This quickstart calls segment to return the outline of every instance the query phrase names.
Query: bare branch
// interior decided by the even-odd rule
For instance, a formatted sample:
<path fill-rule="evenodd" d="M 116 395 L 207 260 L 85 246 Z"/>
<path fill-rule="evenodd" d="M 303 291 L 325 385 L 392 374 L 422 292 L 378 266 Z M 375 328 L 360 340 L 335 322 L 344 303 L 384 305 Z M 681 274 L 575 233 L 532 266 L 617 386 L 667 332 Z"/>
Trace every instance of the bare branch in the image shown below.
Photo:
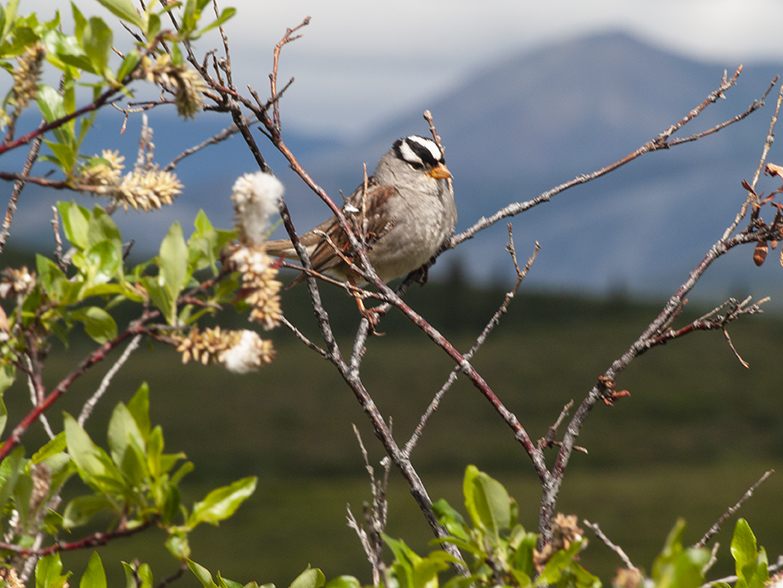
<path fill-rule="evenodd" d="M 70 386 L 76 380 L 83 375 L 94 365 L 104 359 L 108 353 L 128 338 L 139 333 L 145 332 L 144 323 L 149 320 L 158 316 L 160 311 L 145 311 L 141 318 L 129 325 L 127 329 L 111 340 L 105 343 L 91 353 L 63 379 L 56 386 L 49 395 L 36 405 L 32 411 L 25 416 L 13 430 L 0 448 L 0 461 L 18 444 L 21 437 L 38 417 L 46 411 Z"/>
<path fill-rule="evenodd" d="M 7 240 L 10 235 L 10 230 L 17 207 L 19 197 L 26 183 L 23 178 L 17 179 L 8 202 L 6 213 L 0 231 L 0 253 L 2 253 Z M 43 135 L 41 134 L 33 139 L 21 176 L 28 176 L 35 162 L 38 158 Z M 38 128 L 44 127 L 44 120 Z"/>
<path fill-rule="evenodd" d="M 513 233 L 511 224 L 508 225 L 509 239 L 506 249 L 511 256 L 516 272 L 516 281 L 514 286 L 506 295 L 503 302 L 483 330 L 471 348 L 465 355 L 466 360 L 470 360 L 485 342 L 491 332 L 499 323 L 501 318 L 507 311 L 510 303 L 530 269 L 540 250 L 539 242 L 535 243 L 534 251 L 523 269 L 520 269 L 517 261 L 515 248 L 513 240 Z M 421 418 L 414 432 L 404 448 L 404 453 L 409 456 L 419 439 L 428 420 L 437 409 L 444 395 L 456 380 L 460 370 L 459 365 L 452 370 L 443 386 L 436 394 Z"/>
<path fill-rule="evenodd" d="M 105 545 L 111 540 L 123 537 L 127 537 L 142 532 L 154 524 L 156 520 L 152 519 L 132 528 L 125 528 L 110 532 L 103 533 L 98 532 L 83 539 L 68 543 L 57 543 L 51 546 L 40 549 L 34 549 L 24 548 L 14 544 L 4 542 L 0 542 L 0 549 L 7 550 L 21 555 L 42 557 L 54 553 L 65 551 L 71 551 L 88 548 L 92 548 Z"/>
<path fill-rule="evenodd" d="M 670 136 L 701 113 L 708 105 L 713 103 L 723 96 L 725 92 L 735 84 L 742 68 L 740 67 L 731 78 L 726 79 L 725 74 L 720 86 L 707 97 L 702 103 L 692 110 L 681 120 L 636 150 L 622 158 L 592 173 L 578 176 L 549 190 L 530 200 L 511 204 L 501 209 L 490 217 L 482 217 L 472 226 L 452 238 L 449 246 L 452 248 L 499 221 L 510 216 L 514 216 L 550 200 L 554 196 L 577 185 L 584 184 L 607 174 L 647 153 L 669 148 L 672 144 L 669 140 Z M 748 110 L 755 111 L 763 105 L 763 98 L 754 102 Z M 737 120 L 731 119 L 731 121 L 717 126 L 724 128 Z"/>
<path fill-rule="evenodd" d="M 90 416 L 92 411 L 109 386 L 113 378 L 130 356 L 137 348 L 141 339 L 141 334 L 135 335 L 121 355 L 105 375 L 96 391 L 85 403 L 78 418 L 78 424 L 83 427 Z"/>
<path fill-rule="evenodd" d="M 761 478 L 754 483 L 743 495 L 738 502 L 727 510 L 693 547 L 704 547 L 719 531 L 722 524 L 730 517 L 752 496 L 756 489 L 770 477 L 775 472 L 772 468 L 763 474 Z"/>
<path fill-rule="evenodd" d="M 628 569 L 638 572 L 640 571 L 632 562 L 623 549 L 612 542 L 609 539 L 602 531 L 597 523 L 590 523 L 587 519 L 583 519 L 583 523 L 592 530 L 601 541 L 618 555 Z"/>
<path fill-rule="evenodd" d="M 724 232 L 723 238 L 726 239 L 732 234 L 744 217 L 749 206 L 758 200 L 754 192 L 760 174 L 768 155 L 770 149 L 774 140 L 774 131 L 783 99 L 783 85 L 779 92 L 774 112 L 771 118 L 769 130 L 767 134 L 758 166 L 754 175 L 746 201 L 741 208 L 734 221 Z"/>

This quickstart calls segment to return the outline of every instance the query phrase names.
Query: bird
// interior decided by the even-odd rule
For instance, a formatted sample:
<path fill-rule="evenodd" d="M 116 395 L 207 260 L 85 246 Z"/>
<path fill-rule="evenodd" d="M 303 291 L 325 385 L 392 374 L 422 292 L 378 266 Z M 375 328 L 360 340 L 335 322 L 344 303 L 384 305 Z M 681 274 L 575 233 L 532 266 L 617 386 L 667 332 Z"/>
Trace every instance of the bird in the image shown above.
<path fill-rule="evenodd" d="M 454 231 L 458 215 L 450 180 L 453 176 L 446 166 L 443 151 L 433 139 L 411 135 L 394 142 L 390 150 L 381 157 L 373 173 L 361 184 L 346 198 L 341 210 L 357 239 L 365 244 L 368 258 L 378 277 L 384 282 L 389 282 L 421 267 L 437 252 Z M 366 284 L 366 280 L 352 269 L 346 260 L 354 261 L 354 251 L 336 216 L 333 216 L 299 238 L 306 249 L 314 270 L 355 286 Z M 300 259 L 290 239 L 266 241 L 266 251 L 271 256 Z M 361 299 L 357 296 L 360 309 L 365 314 Z M 300 275 L 293 283 L 301 282 L 305 275 Z"/>

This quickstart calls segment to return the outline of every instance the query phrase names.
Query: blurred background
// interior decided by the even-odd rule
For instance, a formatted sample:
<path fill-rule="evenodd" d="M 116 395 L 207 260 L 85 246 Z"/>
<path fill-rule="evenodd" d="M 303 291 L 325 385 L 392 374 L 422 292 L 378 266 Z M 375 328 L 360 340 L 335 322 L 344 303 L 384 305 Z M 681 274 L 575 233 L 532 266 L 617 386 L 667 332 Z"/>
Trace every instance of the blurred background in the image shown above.
<path fill-rule="evenodd" d="M 227 24 L 235 83 L 267 95 L 273 47 L 286 31 L 311 15 L 311 24 L 281 53 L 280 82 L 296 77 L 280 103 L 284 138 L 310 175 L 334 198 L 353 190 L 395 139 L 410 134 L 428 134 L 422 111 L 432 111 L 453 174 L 462 230 L 510 202 L 523 201 L 574 177 L 618 160 L 681 119 L 742 64 L 738 85 L 677 134 L 684 137 L 742 113 L 783 69 L 783 47 L 776 41 L 779 3 L 770 1 L 605 1 L 541 3 L 511 1 L 267 2 L 231 2 L 240 13 Z M 507 318 L 474 363 L 535 439 L 542 436 L 568 400 L 580 401 L 601 373 L 626 350 L 732 221 L 746 195 L 740 184 L 755 173 L 774 106 L 777 88 L 760 112 L 704 140 L 642 157 L 609 176 L 576 188 L 512 220 L 519 258 L 527 258 L 537 240 L 543 248 Z M 633 394 L 613 408 L 596 407 L 579 439 L 590 454 L 573 458 L 559 508 L 597 522 L 641 567 L 649 567 L 678 515 L 689 520 L 688 540 L 695 541 L 765 470 L 783 461 L 783 402 L 781 398 L 781 268 L 774 250 L 763 267 L 754 267 L 751 248 L 721 258 L 692 293 L 688 319 L 730 296 L 772 296 L 767 315 L 743 320 L 730 332 L 750 371 L 736 361 L 720 333 L 697 334 L 641 357 L 617 382 Z M 370 580 L 358 542 L 343 524 L 347 501 L 357 514 L 371 495 L 350 423 L 359 425 L 375 462 L 383 457 L 356 403 L 331 369 L 281 330 L 273 333 L 280 359 L 256 375 L 238 379 L 217 368 L 181 367 L 171 350 L 140 351 L 119 375 L 104 414 L 149 379 L 153 420 L 163 425 L 169 451 L 184 450 L 195 463 L 190 500 L 198 500 L 208 488 L 248 475 L 260 475 L 258 492 L 235 519 L 195 537 L 193 559 L 236 580 L 287 584 L 309 563 L 332 575 L 348 573 Z M 534 530 L 540 492 L 530 465 L 506 428 L 474 390 L 462 382 L 447 397 L 413 458 L 434 498 L 445 497 L 459 509 L 463 468 L 471 462 L 502 480 L 519 502 L 524 524 Z M 439 258 L 428 286 L 411 290 L 409 301 L 466 350 L 514 282 L 504 222 Z M 388 336 L 371 341 L 365 366 L 368 388 L 403 440 L 451 369 L 447 358 L 393 313 L 381 325 Z M 186 188 L 174 207 L 152 215 L 116 214 L 126 239 L 135 239 L 134 256 L 151 257 L 170 223 L 179 219 L 187 230 L 199 208 L 219 227 L 231 226 L 230 188 L 237 176 L 255 169 L 243 142 L 237 136 L 185 160 L 176 168 Z M 227 118 L 209 113 L 185 124 L 163 108 L 149 113 L 161 165 L 227 126 Z M 59 197 L 90 205 L 88 197 L 48 193 L 27 187 L 8 246 L 51 250 L 50 205 Z M 783 551 L 783 483 L 774 476 L 742 510 L 773 559 Z M 286 197 L 300 231 L 325 218 L 327 208 L 308 191 L 259 132 L 261 150 L 288 189 Z M 393 474 L 389 534 L 425 551 L 430 532 L 405 488 Z M 85 151 L 118 148 L 131 163 L 136 154 L 141 116 L 133 115 L 121 136 L 122 114 L 105 108 Z M 341 292 L 331 290 L 327 302 L 346 346 L 359 319 Z M 298 288 L 283 294 L 283 308 L 296 324 L 315 333 L 303 290 Z M 595 540 L 583 563 L 607 580 L 619 562 Z M 148 539 L 110 546 L 125 558 L 137 553 L 149 562 L 158 546 Z M 96 373 L 70 392 L 61 409 L 75 411 L 100 378 Z M 77 345 L 59 355 L 48 376 L 53 383 L 85 350 Z M 52 1 L 34 6 L 42 19 L 59 7 L 68 21 L 68 3 Z M 723 571 L 729 574 L 728 548 L 732 520 L 721 537 Z M 199 56 L 221 44 L 216 36 L 205 36 L 195 49 Z M 81 11 L 115 21 L 96 3 L 82 1 Z M 175 567 L 166 554 L 152 570 L 161 579 Z M 105 433 L 105 420 L 96 415 L 89 431 L 99 440 Z M 22 153 L 4 159 L 4 169 L 21 168 Z M 15 409 L 8 399 L 10 416 L 25 414 L 23 389 Z M 781 181 L 762 177 L 760 192 L 778 188 Z M 768 161 L 783 163 L 783 152 L 774 144 Z M 119 32 L 114 41 L 120 50 L 131 45 Z"/>

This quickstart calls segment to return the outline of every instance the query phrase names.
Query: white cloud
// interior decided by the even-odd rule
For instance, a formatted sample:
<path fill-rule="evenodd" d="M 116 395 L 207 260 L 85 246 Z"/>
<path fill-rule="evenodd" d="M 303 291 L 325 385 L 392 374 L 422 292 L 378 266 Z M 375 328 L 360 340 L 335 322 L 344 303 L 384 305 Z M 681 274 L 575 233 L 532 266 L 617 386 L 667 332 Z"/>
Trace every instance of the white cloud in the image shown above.
<path fill-rule="evenodd" d="M 272 50 L 287 28 L 297 26 L 305 16 L 312 16 L 311 24 L 302 31 L 303 38 L 285 47 L 281 59 L 280 80 L 297 77 L 283 103 L 284 121 L 297 129 L 358 136 L 383 120 L 412 107 L 427 108 L 427 103 L 468 75 L 494 61 L 520 51 L 527 51 L 571 37 L 609 30 L 625 30 L 659 46 L 691 57 L 720 62 L 731 70 L 738 64 L 761 60 L 783 60 L 783 46 L 777 43 L 779 0 L 563 0 L 554 3 L 513 0 L 411 0 L 381 1 L 352 0 L 237 0 L 221 3 L 238 8 L 238 15 L 227 24 L 237 85 L 251 84 L 263 95 L 268 92 L 268 76 L 272 63 Z M 221 45 L 214 35 L 199 42 L 200 52 Z M 64 14 L 71 12 L 64 0 L 51 0 L 46 7 L 60 7 Z M 80 1 L 83 12 L 91 12 L 94 7 Z M 95 12 L 103 10 L 95 3 Z"/>

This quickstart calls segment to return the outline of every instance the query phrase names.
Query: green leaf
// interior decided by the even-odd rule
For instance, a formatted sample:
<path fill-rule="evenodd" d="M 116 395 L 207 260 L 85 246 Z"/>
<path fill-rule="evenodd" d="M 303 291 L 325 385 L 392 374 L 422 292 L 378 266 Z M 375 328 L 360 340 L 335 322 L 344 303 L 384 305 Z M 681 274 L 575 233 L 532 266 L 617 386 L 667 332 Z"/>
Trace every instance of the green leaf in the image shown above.
<path fill-rule="evenodd" d="M 62 569 L 62 564 L 58 553 L 54 553 L 41 558 L 36 565 L 36 575 L 35 584 L 36 588 L 63 588 L 71 572 L 61 575 Z"/>
<path fill-rule="evenodd" d="M 95 244 L 84 253 L 84 258 L 85 262 L 90 269 L 90 283 L 96 285 L 106 284 L 116 277 L 121 275 L 120 269 L 122 268 L 122 254 L 121 250 L 114 241 L 105 240 Z"/>
<path fill-rule="evenodd" d="M 83 323 L 85 331 L 95 342 L 102 344 L 117 337 L 117 325 L 113 318 L 104 310 L 95 306 L 81 309 L 71 312 L 74 319 Z"/>
<path fill-rule="evenodd" d="M 122 82 L 124 78 L 131 73 L 140 61 L 140 55 L 137 50 L 134 49 L 127 53 L 117 72 L 116 76 L 118 81 Z"/>
<path fill-rule="evenodd" d="M 28 469 L 20 473 L 17 481 L 13 489 L 13 498 L 15 507 L 18 514 L 22 529 L 27 529 L 30 511 L 31 500 L 33 487 L 33 481 Z"/>
<path fill-rule="evenodd" d="M 290 585 L 289 588 L 321 588 L 325 583 L 325 577 L 321 570 L 317 568 L 310 568 L 301 573 Z"/>
<path fill-rule="evenodd" d="M 174 324 L 176 319 L 175 307 L 169 298 L 168 293 L 162 281 L 162 276 L 146 276 L 138 280 L 147 292 L 153 305 L 163 314 L 169 324 Z"/>
<path fill-rule="evenodd" d="M 731 544 L 731 553 L 735 560 L 735 568 L 739 580 L 737 584 L 739 586 L 744 583 L 749 588 L 762 588 L 769 579 L 767 554 L 764 548 L 758 548 L 755 536 L 745 519 L 739 519 L 736 524 Z"/>
<path fill-rule="evenodd" d="M 100 72 L 95 70 L 95 66 L 89 58 L 83 48 L 80 40 L 83 29 L 77 29 L 79 37 L 67 35 L 59 31 L 51 31 L 45 35 L 44 39 L 49 55 L 49 59 L 54 61 L 54 65 L 61 69 L 66 69 L 66 66 L 70 66 L 86 72 L 99 74 Z M 82 24 L 78 21 L 77 26 Z"/>
<path fill-rule="evenodd" d="M 698 588 L 704 581 L 702 570 L 709 559 L 709 552 L 705 549 L 683 548 L 683 539 L 685 528 L 685 520 L 679 519 L 669 534 L 663 550 L 654 563 L 651 576 L 656 583 L 656 588 Z"/>
<path fill-rule="evenodd" d="M 164 443 L 162 429 L 158 426 L 148 435 L 147 442 L 147 453 L 148 467 L 150 474 L 154 479 L 158 479 L 161 475 L 167 471 L 163 467 L 162 460 Z"/>
<path fill-rule="evenodd" d="M 203 522 L 215 525 L 233 515 L 236 510 L 255 490 L 257 482 L 257 477 L 247 477 L 233 483 L 210 492 L 203 501 L 196 503 L 187 524 L 191 528 Z"/>
<path fill-rule="evenodd" d="M 221 26 L 236 14 L 236 8 L 228 7 L 222 11 L 217 19 L 213 22 L 207 26 L 193 34 L 190 38 L 197 39 L 205 33 L 219 26 Z"/>
<path fill-rule="evenodd" d="M 481 472 L 474 466 L 467 466 L 463 487 L 465 495 L 466 507 L 473 521 L 474 525 L 497 536 L 501 530 L 509 529 L 511 521 L 511 511 L 509 495 L 502 484 L 485 473 Z"/>
<path fill-rule="evenodd" d="M 88 243 L 90 247 L 102 241 L 108 240 L 114 243 L 117 248 L 121 250 L 122 246 L 122 241 L 121 234 L 116 224 L 106 212 L 101 207 L 96 206 L 88 223 Z"/>
<path fill-rule="evenodd" d="M 5 458 L 0 465 L 0 509 L 2 509 L 8 501 L 15 486 L 22 468 L 22 461 L 24 454 L 24 448 L 18 447 Z"/>
<path fill-rule="evenodd" d="M 362 588 L 359 580 L 352 576 L 344 575 L 331 579 L 325 586 L 325 588 Z"/>
<path fill-rule="evenodd" d="M 36 101 L 42 114 L 47 122 L 52 122 L 67 115 L 65 109 L 63 96 L 52 87 L 45 84 L 40 84 L 36 93 Z"/>
<path fill-rule="evenodd" d="M 195 562 L 187 558 L 187 565 L 193 573 L 205 588 L 218 588 L 214 582 L 210 573 L 206 568 Z"/>
<path fill-rule="evenodd" d="M 170 534 L 165 544 L 170 553 L 178 560 L 184 560 L 189 557 L 191 551 L 189 546 L 187 532 L 181 529 L 176 528 L 170 530 Z"/>
<path fill-rule="evenodd" d="M 427 557 L 414 565 L 413 576 L 413 586 L 420 588 L 438 588 L 438 573 L 447 569 L 450 566 L 444 561 L 434 558 Z"/>
<path fill-rule="evenodd" d="M 448 504 L 443 498 L 432 504 L 433 510 L 440 524 L 444 526 L 450 534 L 465 540 L 469 539 L 470 532 L 461 514 Z"/>
<path fill-rule="evenodd" d="M 148 564 L 143 564 L 140 566 L 128 564 L 127 562 L 122 562 L 125 573 L 126 581 L 126 588 L 152 588 L 153 584 L 152 574 Z M 142 580 L 139 584 L 137 578 Z"/>
<path fill-rule="evenodd" d="M 524 538 L 520 543 L 515 552 L 514 557 L 514 568 L 519 571 L 525 574 L 528 578 L 533 575 L 534 569 L 534 561 L 533 556 L 534 550 L 537 546 L 537 542 L 538 536 L 533 533 L 526 533 Z"/>
<path fill-rule="evenodd" d="M 180 223 L 175 221 L 171 226 L 161 245 L 158 259 L 160 267 L 160 272 L 171 306 L 175 306 L 178 296 L 189 280 L 188 267 L 188 251 Z"/>
<path fill-rule="evenodd" d="M 178 487 L 170 483 L 166 488 L 165 500 L 161 510 L 162 510 L 161 521 L 163 525 L 171 525 L 180 511 L 181 501 L 181 495 Z"/>
<path fill-rule="evenodd" d="M 74 21 L 74 34 L 76 39 L 81 43 L 82 34 L 87 24 L 87 20 L 83 15 L 74 2 L 71 2 L 72 13 Z"/>
<path fill-rule="evenodd" d="M 145 443 L 146 443 L 150 433 L 151 427 L 151 423 L 149 415 L 149 387 L 147 383 L 143 382 L 127 405 L 128 410 L 132 416 Z"/>
<path fill-rule="evenodd" d="M 82 477 L 87 479 L 96 478 L 100 481 L 105 482 L 113 480 L 122 482 L 122 477 L 118 470 L 114 467 L 108 455 L 100 448 L 95 445 L 85 431 L 71 415 L 64 413 L 64 429 L 68 451 L 72 459 L 77 466 Z"/>
<path fill-rule="evenodd" d="M 58 166 L 64 173 L 69 174 L 76 164 L 78 154 L 76 149 L 70 143 L 64 142 L 53 142 L 45 139 L 44 142 L 52 151 L 54 155 L 54 159 L 48 158 L 47 159 Z M 65 128 L 62 126 L 58 128 L 62 131 Z"/>
<path fill-rule="evenodd" d="M 140 484 L 148 474 L 146 466 L 146 456 L 144 458 L 145 442 L 136 422 L 129 410 L 123 403 L 118 403 L 115 408 L 109 421 L 108 434 L 108 442 L 112 459 L 124 474 L 136 485 Z"/>
<path fill-rule="evenodd" d="M 16 371 L 15 367 L 12 365 L 5 365 L 0 368 L 0 395 L 6 391 L 15 381 Z M 2 429 L 0 429 L 0 434 L 2 433 Z"/>
<path fill-rule="evenodd" d="M 5 8 L 4 15 L 4 20 L 2 26 L 0 29 L 0 40 L 4 39 L 11 29 L 16 19 L 17 11 L 19 0 L 9 0 Z"/>
<path fill-rule="evenodd" d="M 755 562 L 758 553 L 756 538 L 745 519 L 740 518 L 736 523 L 731 543 L 731 553 L 735 561 L 735 569 L 738 577 L 743 577 L 743 569 L 749 564 Z"/>
<path fill-rule="evenodd" d="M 82 39 L 83 48 L 99 74 L 104 76 L 107 71 L 109 60 L 112 52 L 111 48 L 113 39 L 113 32 L 100 17 L 91 17 L 88 22 L 83 32 Z"/>
<path fill-rule="evenodd" d="M 61 302 L 66 289 L 71 292 L 71 287 L 65 285 L 68 281 L 66 276 L 60 268 L 51 260 L 39 254 L 36 254 L 36 267 L 41 283 L 51 300 Z"/>
<path fill-rule="evenodd" d="M 80 250 L 86 250 L 89 246 L 89 241 L 88 234 L 89 222 L 92 216 L 89 210 L 72 201 L 70 202 L 58 202 L 57 206 L 62 219 L 62 225 L 67 239 L 73 246 Z"/>
<path fill-rule="evenodd" d="M 108 509 L 110 510 L 114 508 L 114 504 L 105 496 L 99 495 L 87 495 L 78 497 L 69 502 L 66 507 L 63 514 L 63 525 L 66 529 L 70 529 L 87 524 L 96 513 Z"/>
<path fill-rule="evenodd" d="M 222 577 L 219 570 L 216 575 L 218 584 L 220 588 L 243 588 L 243 585 L 239 583 Z"/>
<path fill-rule="evenodd" d="M 7 423 L 8 413 L 2 395 L 5 389 L 13 383 L 13 378 L 8 377 L 9 372 L 13 373 L 15 370 L 14 366 L 7 365 L 0 367 L 0 389 L 3 389 L 0 392 L 0 436 L 3 432 Z"/>
<path fill-rule="evenodd" d="M 37 464 L 42 462 L 53 455 L 64 452 L 66 448 L 66 440 L 64 432 L 59 432 L 54 438 L 49 441 L 34 454 L 31 458 L 32 464 Z"/>
<path fill-rule="evenodd" d="M 99 0 L 97 1 L 116 16 L 141 28 L 142 26 L 142 20 L 135 8 L 133 4 L 130 0 Z"/>

